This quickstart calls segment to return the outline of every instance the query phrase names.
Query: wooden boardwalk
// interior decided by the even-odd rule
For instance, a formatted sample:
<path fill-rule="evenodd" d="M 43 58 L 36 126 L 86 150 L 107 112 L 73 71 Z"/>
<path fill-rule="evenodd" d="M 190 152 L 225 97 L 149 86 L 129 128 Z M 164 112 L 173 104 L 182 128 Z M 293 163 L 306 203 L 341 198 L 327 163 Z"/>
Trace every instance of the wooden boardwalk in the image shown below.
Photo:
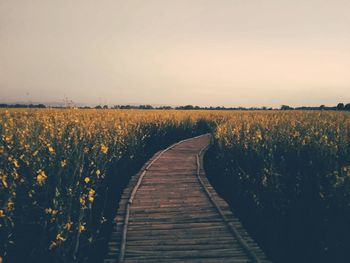
<path fill-rule="evenodd" d="M 114 228 L 108 248 L 108 253 L 105 263 L 118 262 L 234 262 L 238 263 L 253 262 L 269 263 L 262 251 L 246 232 L 237 218 L 233 215 L 225 201 L 221 199 L 211 186 L 205 176 L 202 163 L 203 153 L 211 141 L 208 134 L 179 142 L 158 153 L 146 163 L 143 169 L 131 179 L 129 184 L 122 195 Z"/>

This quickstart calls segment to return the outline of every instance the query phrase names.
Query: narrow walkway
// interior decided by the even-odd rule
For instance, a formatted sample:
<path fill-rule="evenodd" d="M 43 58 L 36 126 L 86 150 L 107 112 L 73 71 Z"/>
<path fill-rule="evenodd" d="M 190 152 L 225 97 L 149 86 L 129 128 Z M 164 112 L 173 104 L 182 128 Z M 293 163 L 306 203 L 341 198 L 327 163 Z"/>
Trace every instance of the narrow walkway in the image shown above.
<path fill-rule="evenodd" d="M 202 164 L 203 153 L 210 142 L 210 135 L 203 135 L 180 142 L 156 154 L 137 175 L 133 177 L 124 192 L 120 203 L 116 222 L 108 249 L 106 263 L 117 262 L 230 262 L 237 263 L 254 262 L 269 263 L 264 254 L 243 228 L 238 219 L 233 215 L 225 201 L 221 199 L 210 185 L 205 176 Z"/>

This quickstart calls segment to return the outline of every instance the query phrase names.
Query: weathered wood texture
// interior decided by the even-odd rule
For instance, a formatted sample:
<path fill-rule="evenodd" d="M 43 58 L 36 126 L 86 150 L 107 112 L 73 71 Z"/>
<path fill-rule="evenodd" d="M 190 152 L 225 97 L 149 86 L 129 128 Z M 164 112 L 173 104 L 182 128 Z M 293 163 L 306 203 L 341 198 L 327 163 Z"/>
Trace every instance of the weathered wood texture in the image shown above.
<path fill-rule="evenodd" d="M 269 263 L 261 250 L 244 229 L 239 221 L 230 210 L 226 202 L 217 194 L 208 181 L 204 173 L 202 162 L 203 153 L 210 142 L 210 135 L 205 135 L 182 141 L 163 151 L 159 152 L 145 164 L 144 168 L 130 180 L 128 187 L 124 191 L 119 206 L 114 228 L 108 248 L 108 253 L 105 263 L 120 262 L 234 262 L 238 263 L 255 262 Z"/>

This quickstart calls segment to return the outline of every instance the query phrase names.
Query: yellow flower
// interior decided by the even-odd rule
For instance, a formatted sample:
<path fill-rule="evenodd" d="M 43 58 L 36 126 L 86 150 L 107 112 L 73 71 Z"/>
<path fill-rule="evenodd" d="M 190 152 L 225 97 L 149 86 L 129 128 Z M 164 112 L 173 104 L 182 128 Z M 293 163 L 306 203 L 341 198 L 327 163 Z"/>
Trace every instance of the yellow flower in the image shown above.
<path fill-rule="evenodd" d="M 50 153 L 54 154 L 55 152 L 54 148 L 49 144 L 47 144 L 48 149 Z"/>
<path fill-rule="evenodd" d="M 67 230 L 70 230 L 72 225 L 72 221 L 71 223 L 70 221 L 66 223 L 63 228 Z"/>
<path fill-rule="evenodd" d="M 5 215 L 3 210 L 0 210 L 0 217 L 4 217 Z"/>
<path fill-rule="evenodd" d="M 86 182 L 84 183 L 89 183 L 90 182 L 90 178 L 89 177 L 85 177 L 84 181 Z"/>
<path fill-rule="evenodd" d="M 79 225 L 78 231 L 81 232 L 85 231 L 86 230 L 85 225 L 84 223 L 80 224 Z"/>
<path fill-rule="evenodd" d="M 45 211 L 46 214 L 50 214 L 54 216 L 55 215 L 58 213 L 58 210 L 55 210 L 51 208 L 46 208 Z"/>
<path fill-rule="evenodd" d="M 56 240 L 60 241 L 64 241 L 67 239 L 65 238 L 60 234 L 59 233 L 56 237 Z"/>
<path fill-rule="evenodd" d="M 14 204 L 11 200 L 9 201 L 8 201 L 7 205 L 7 209 L 8 211 L 12 211 L 14 208 Z"/>
<path fill-rule="evenodd" d="M 14 164 L 15 168 L 19 168 L 20 167 L 17 161 L 17 160 L 14 159 L 13 162 L 13 166 Z"/>
<path fill-rule="evenodd" d="M 84 197 L 80 197 L 79 201 L 80 200 L 81 205 L 85 205 L 85 201 Z"/>
<path fill-rule="evenodd" d="M 37 182 L 40 186 L 43 185 L 43 184 L 47 178 L 47 177 L 44 171 L 43 170 L 39 170 L 38 173 L 37 177 L 36 178 Z"/>
<path fill-rule="evenodd" d="M 107 154 L 108 150 L 108 147 L 106 145 L 102 144 L 101 145 L 101 151 L 103 154 Z"/>
<path fill-rule="evenodd" d="M 0 180 L 2 183 L 4 187 L 4 188 L 8 188 L 8 184 L 6 178 L 7 180 L 7 176 L 4 175 L 0 175 Z"/>
<path fill-rule="evenodd" d="M 98 170 L 96 170 L 96 174 L 98 177 L 101 173 L 101 172 L 98 168 Z"/>
<path fill-rule="evenodd" d="M 67 161 L 66 160 L 62 160 L 64 161 L 61 161 L 61 167 L 63 168 L 67 165 Z"/>
<path fill-rule="evenodd" d="M 95 190 L 91 189 L 90 190 L 88 196 L 88 200 L 91 202 L 93 202 L 94 198 Z"/>

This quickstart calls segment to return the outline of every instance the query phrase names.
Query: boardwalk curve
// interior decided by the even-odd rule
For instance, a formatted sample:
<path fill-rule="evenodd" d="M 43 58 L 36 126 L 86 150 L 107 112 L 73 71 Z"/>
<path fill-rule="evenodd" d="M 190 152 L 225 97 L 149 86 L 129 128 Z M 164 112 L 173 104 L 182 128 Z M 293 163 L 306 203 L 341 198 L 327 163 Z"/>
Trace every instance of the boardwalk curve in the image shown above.
<path fill-rule="evenodd" d="M 261 250 L 244 229 L 239 221 L 230 210 L 227 204 L 215 191 L 206 178 L 203 167 L 203 154 L 209 145 L 211 137 L 206 134 L 181 141 L 156 154 L 146 163 L 141 171 L 131 179 L 121 198 L 113 232 L 108 247 L 108 253 L 105 263 L 120 262 L 228 262 L 244 263 L 246 262 L 265 263 L 269 262 Z"/>

